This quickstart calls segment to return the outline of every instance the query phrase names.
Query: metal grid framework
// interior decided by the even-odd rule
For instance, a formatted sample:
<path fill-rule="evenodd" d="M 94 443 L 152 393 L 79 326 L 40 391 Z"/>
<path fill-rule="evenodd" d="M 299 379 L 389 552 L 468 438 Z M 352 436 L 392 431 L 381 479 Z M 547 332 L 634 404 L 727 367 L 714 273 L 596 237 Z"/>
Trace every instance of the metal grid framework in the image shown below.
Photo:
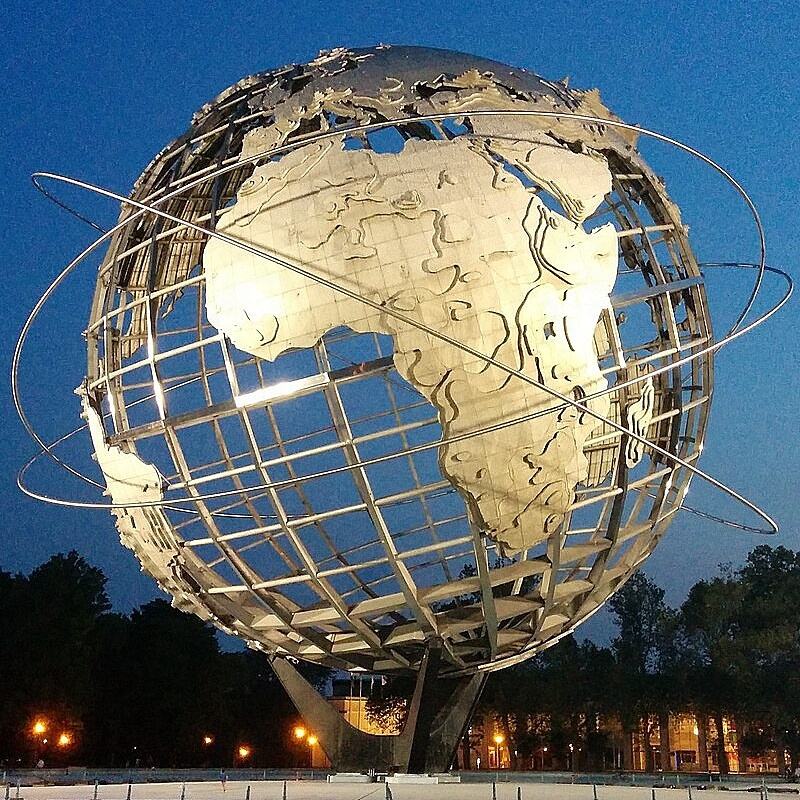
<path fill-rule="evenodd" d="M 89 327 L 88 396 L 93 407 L 103 408 L 107 442 L 156 465 L 167 481 L 166 499 L 196 498 L 187 509 L 149 509 L 149 545 L 170 553 L 171 578 L 155 575 L 183 605 L 265 649 L 341 667 L 375 670 L 414 669 L 430 636 L 442 639 L 446 670 L 455 673 L 502 667 L 548 646 L 594 612 L 646 558 L 681 504 L 690 474 L 649 450 L 636 468 L 625 467 L 625 435 L 602 423 L 586 445 L 591 475 L 608 476 L 596 486 L 579 486 L 564 525 L 544 543 L 508 559 L 471 523 L 464 499 L 439 471 L 436 445 L 442 433 L 435 409 L 395 371 L 390 337 L 334 329 L 312 349 L 287 353 L 271 364 L 235 349 L 206 319 L 201 259 L 205 236 L 147 213 L 114 237 L 100 271 Z M 589 223 L 613 222 L 619 235 L 619 269 L 611 307 L 602 314 L 594 337 L 598 363 L 611 386 L 673 363 L 712 341 L 703 282 L 681 224 L 658 179 L 616 150 L 606 150 L 614 187 Z M 189 133 L 157 157 L 138 183 L 132 197 L 150 203 L 190 182 L 192 187 L 161 206 L 177 217 L 212 228 L 254 166 L 240 163 L 243 135 L 265 121 L 252 102 L 264 87 L 251 80 L 226 96 Z M 656 410 L 646 435 L 649 440 L 692 464 L 700 454 L 710 405 L 713 361 L 709 355 L 654 376 Z M 448 124 L 395 123 L 402 138 L 470 136 L 468 116 L 457 133 Z M 610 418 L 619 423 L 638 386 L 612 391 Z M 380 149 L 380 136 L 360 134 L 360 145 Z M 253 405 L 236 399 L 258 397 Z"/>

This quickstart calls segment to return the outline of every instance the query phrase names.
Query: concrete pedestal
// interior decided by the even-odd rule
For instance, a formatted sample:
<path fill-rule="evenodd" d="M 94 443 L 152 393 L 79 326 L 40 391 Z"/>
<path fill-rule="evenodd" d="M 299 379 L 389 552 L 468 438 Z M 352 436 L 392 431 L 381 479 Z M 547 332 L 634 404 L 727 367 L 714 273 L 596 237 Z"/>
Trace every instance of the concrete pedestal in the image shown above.
<path fill-rule="evenodd" d="M 286 659 L 275 657 L 271 663 L 277 676 L 307 724 L 312 727 L 336 772 L 360 772 L 370 770 L 423 774 L 447 771 L 451 765 L 458 743 L 471 716 L 485 682 L 485 674 L 476 674 L 465 678 L 439 679 L 440 645 L 431 643 L 423 658 L 404 728 L 399 735 L 370 735 L 349 724 Z"/>

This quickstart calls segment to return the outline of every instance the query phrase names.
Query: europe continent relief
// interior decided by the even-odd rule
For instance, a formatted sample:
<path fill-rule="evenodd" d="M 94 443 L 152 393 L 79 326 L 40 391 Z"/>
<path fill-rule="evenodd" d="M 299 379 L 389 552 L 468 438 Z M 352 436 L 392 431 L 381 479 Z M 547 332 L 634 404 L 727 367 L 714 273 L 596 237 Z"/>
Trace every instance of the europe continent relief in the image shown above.
<path fill-rule="evenodd" d="M 217 230 L 305 268 L 501 362 L 565 396 L 581 399 L 608 386 L 598 367 L 594 338 L 600 312 L 608 306 L 617 266 L 617 236 L 611 224 L 587 232 L 582 224 L 612 188 L 606 160 L 592 152 L 574 152 L 542 134 L 521 138 L 503 130 L 481 138 L 407 142 L 398 154 L 344 149 L 342 139 L 309 144 L 257 169 L 240 188 L 235 203 L 219 220 Z M 207 317 L 240 349 L 271 361 L 289 349 L 312 347 L 326 332 L 344 325 L 355 331 L 391 334 L 397 371 L 436 407 L 445 439 L 532 414 L 562 403 L 546 391 L 394 317 L 225 242 L 211 238 L 204 252 Z M 535 545 L 557 529 L 574 501 L 576 486 L 605 478 L 590 469 L 583 447 L 599 423 L 591 415 L 569 408 L 439 447 L 440 469 L 466 499 L 472 519 L 507 556 Z M 609 402 L 605 396 L 588 401 L 592 410 L 607 416 Z M 564 214 L 552 210 L 539 197 L 542 190 L 557 200 Z"/>

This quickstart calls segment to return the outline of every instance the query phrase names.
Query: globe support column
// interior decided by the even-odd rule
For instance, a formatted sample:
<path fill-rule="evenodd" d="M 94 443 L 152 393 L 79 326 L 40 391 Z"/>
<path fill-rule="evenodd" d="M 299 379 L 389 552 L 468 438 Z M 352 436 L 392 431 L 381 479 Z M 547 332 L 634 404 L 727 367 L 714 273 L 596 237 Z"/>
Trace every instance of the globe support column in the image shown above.
<path fill-rule="evenodd" d="M 288 660 L 277 656 L 272 662 L 274 671 L 307 725 L 312 728 L 334 769 L 345 772 L 361 772 L 371 768 L 386 771 L 413 772 L 444 772 L 450 768 L 459 741 L 476 705 L 486 679 L 484 673 L 461 678 L 438 678 L 440 647 L 433 643 L 428 649 L 421 664 L 405 725 L 401 733 L 394 735 L 369 734 L 354 727 L 310 684 Z"/>

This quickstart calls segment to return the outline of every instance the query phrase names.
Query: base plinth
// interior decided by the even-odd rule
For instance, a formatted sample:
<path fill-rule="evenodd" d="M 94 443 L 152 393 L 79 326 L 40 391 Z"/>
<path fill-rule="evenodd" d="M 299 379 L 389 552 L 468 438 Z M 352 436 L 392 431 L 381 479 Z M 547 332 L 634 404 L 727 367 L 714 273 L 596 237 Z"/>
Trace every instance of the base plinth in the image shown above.
<path fill-rule="evenodd" d="M 335 770 L 342 772 L 357 772 L 369 770 L 409 773 L 445 772 L 450 768 L 460 739 L 475 707 L 486 679 L 484 673 L 461 678 L 442 678 L 438 677 L 441 649 L 437 644 L 430 644 L 422 661 L 405 724 L 401 733 L 396 735 L 379 735 L 369 734 L 354 727 L 310 684 L 288 660 L 279 657 L 273 658 L 272 667 L 300 714 L 312 729 Z"/>

